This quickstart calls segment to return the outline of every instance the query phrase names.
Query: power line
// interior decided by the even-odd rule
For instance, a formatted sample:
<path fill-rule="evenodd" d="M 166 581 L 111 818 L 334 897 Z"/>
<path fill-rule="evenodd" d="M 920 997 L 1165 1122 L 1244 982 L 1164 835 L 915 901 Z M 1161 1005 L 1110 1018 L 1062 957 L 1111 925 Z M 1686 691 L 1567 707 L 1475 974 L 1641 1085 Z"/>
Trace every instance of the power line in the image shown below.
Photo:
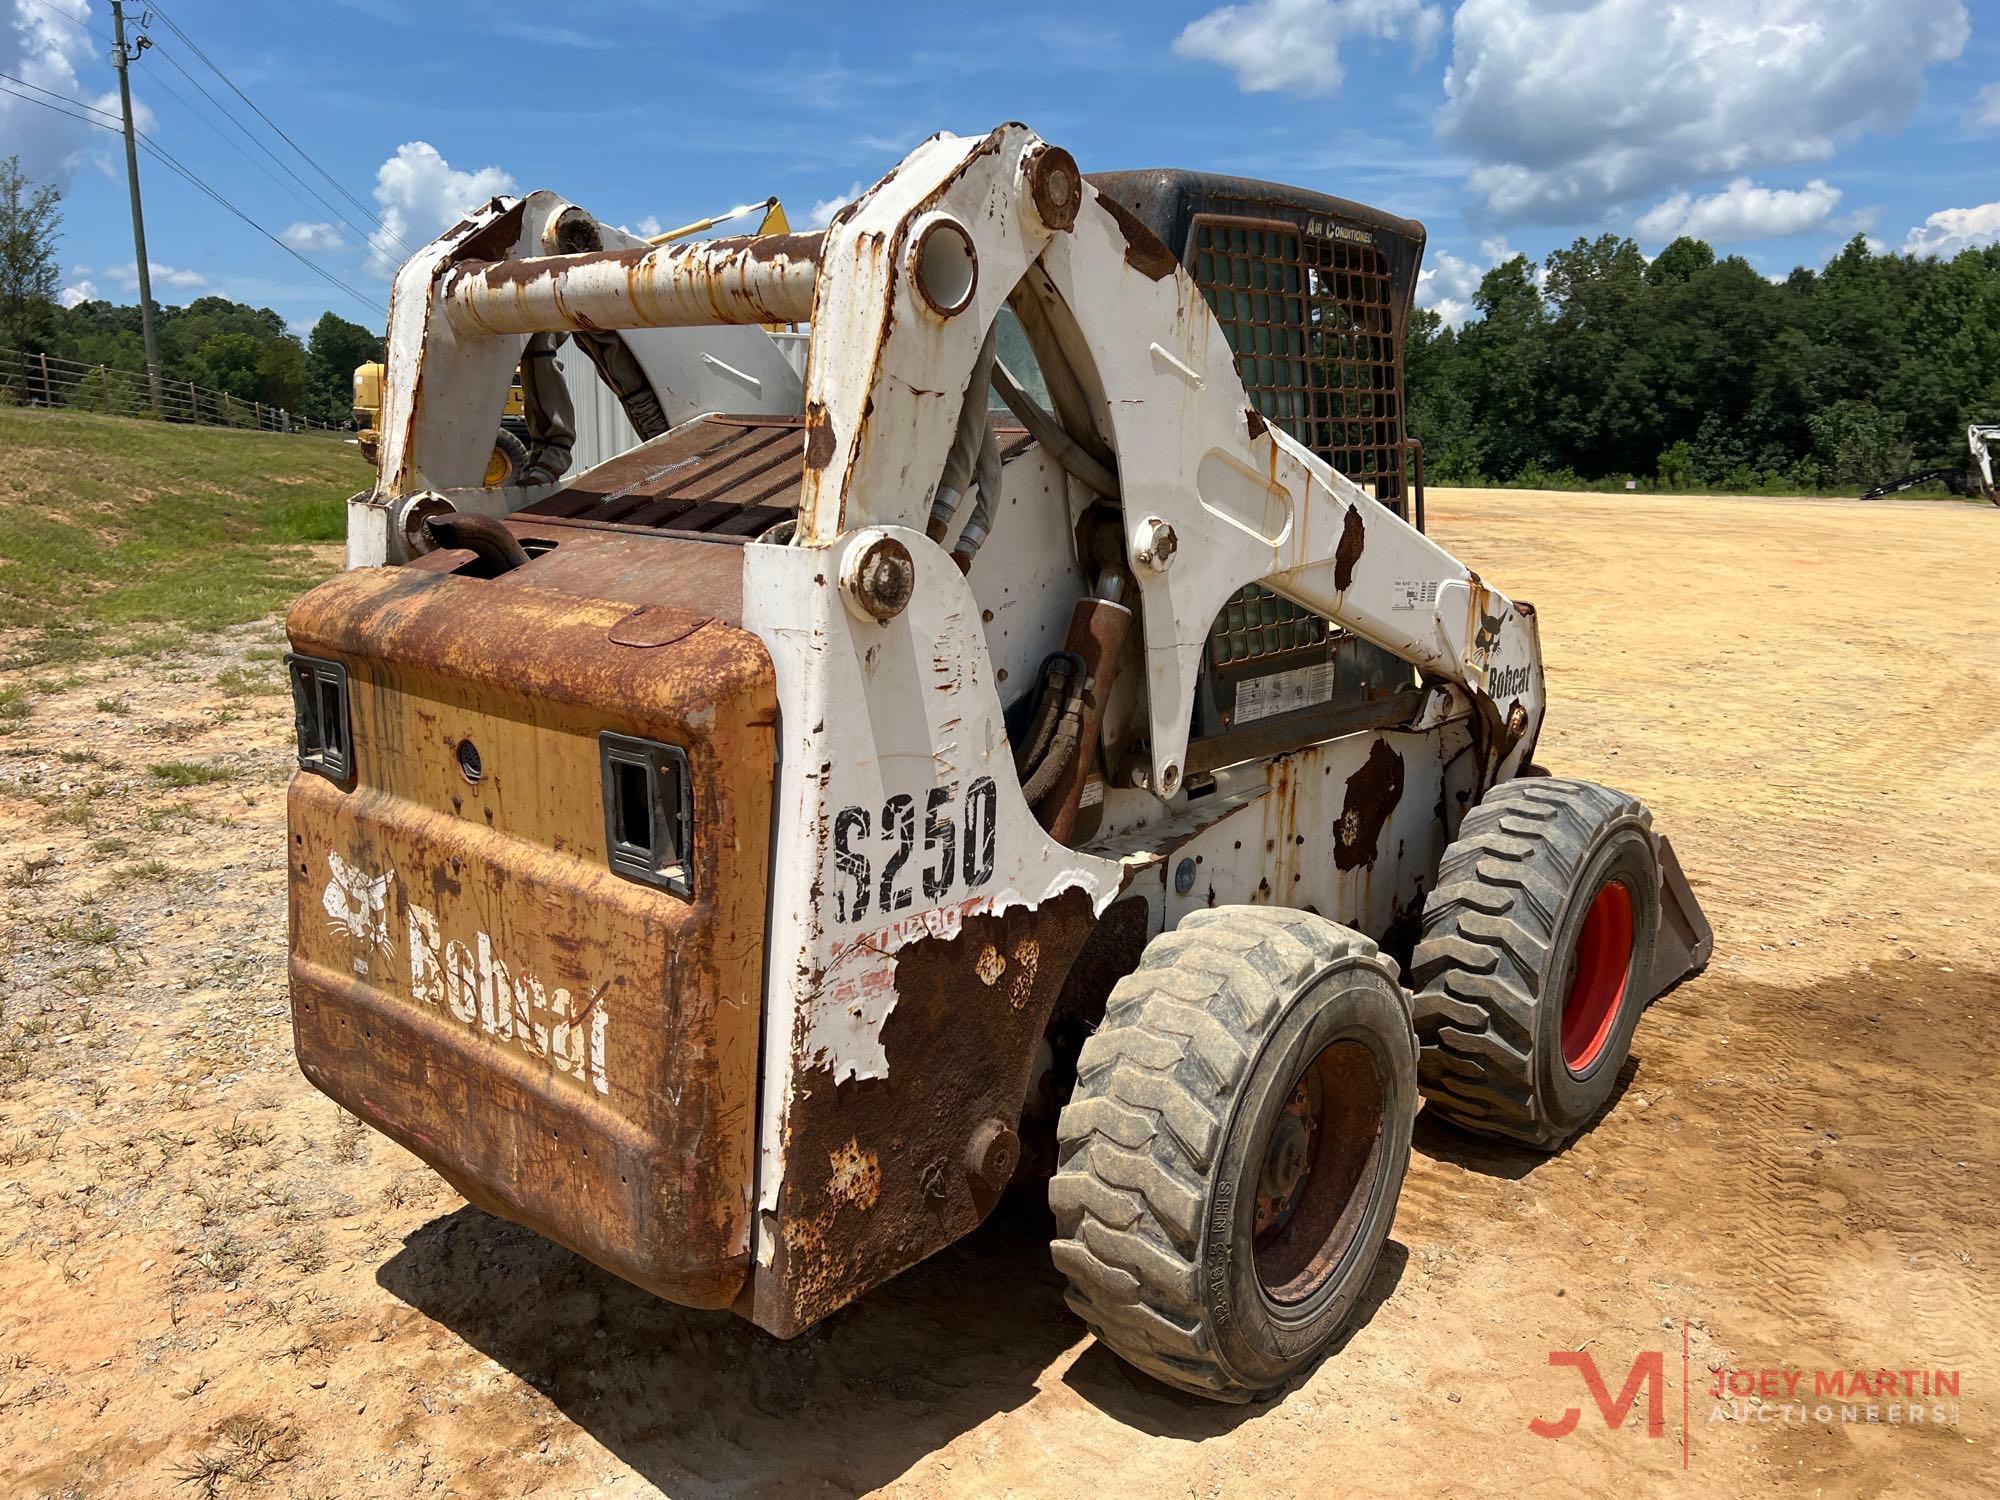
<path fill-rule="evenodd" d="M 386 315 L 384 304 L 362 293 L 270 232 L 189 169 L 148 139 L 143 144 L 151 154 L 275 246 L 329 283 L 370 308 Z"/>
<path fill-rule="evenodd" d="M 113 131 L 119 130 L 120 126 L 41 99 L 15 89 L 0 87 L 0 94 L 10 95 L 89 125 Z M 0 75 L 0 77 L 11 79 L 11 75 Z"/>
<path fill-rule="evenodd" d="M 318 205 L 359 239 L 366 241 L 370 234 L 349 221 L 342 211 L 329 202 L 224 105 L 192 74 L 187 70 L 173 53 L 155 43 L 151 49 L 171 65 L 227 120 L 314 200 Z M 384 233 L 390 234 L 386 226 L 377 218 L 363 210 L 362 216 Z M 181 103 L 193 109 L 184 98 Z M 155 77 L 154 81 L 164 83 Z"/>
<path fill-rule="evenodd" d="M 87 111 L 92 115 L 99 116 L 113 128 L 122 128 L 119 116 L 111 112 L 99 109 L 73 96 L 56 93 L 5 72 L 0 72 L 0 80 L 4 80 L 46 96 L 63 104 Z M 30 103 L 38 103 L 43 101 L 29 98 Z M 85 123 L 98 123 L 94 119 Z M 80 119 L 84 116 L 73 116 Z"/>
<path fill-rule="evenodd" d="M 138 133 L 142 145 L 151 155 L 298 262 L 349 296 L 378 312 L 386 311 L 382 303 L 360 292 L 271 233 L 146 135 Z M 0 86 L 0 92 L 107 131 L 118 132 L 121 127 L 16 90 Z"/>
<path fill-rule="evenodd" d="M 157 88 L 179 103 L 184 109 L 275 185 L 286 191 L 310 213 L 316 200 L 320 209 L 340 215 L 321 199 L 309 200 L 301 190 L 303 183 L 288 183 L 250 153 L 204 112 L 173 87 L 155 70 L 145 83 L 148 88 Z M 341 217 L 340 222 L 359 239 L 367 240 L 367 234 Z M 156 47 L 150 50 L 159 51 L 179 70 L 180 65 L 176 59 Z M 241 130 L 241 123 L 226 115 Z"/>
<path fill-rule="evenodd" d="M 343 197 L 366 217 L 374 218 L 372 211 L 336 179 L 294 140 L 222 71 L 162 7 L 154 4 L 149 8 L 230 90 Z M 394 238 L 393 233 L 376 218 L 377 225 Z"/>
<path fill-rule="evenodd" d="M 343 212 L 327 201 L 279 157 L 189 72 L 173 53 L 155 43 L 149 49 L 157 52 L 199 92 L 217 112 L 270 158 L 291 180 L 292 185 L 280 179 L 219 127 L 211 118 L 156 74 L 148 81 L 173 99 L 276 185 L 283 188 L 310 211 L 313 203 L 330 215 L 359 240 L 366 242 L 372 235 L 347 219 Z M 338 191 L 359 209 L 361 214 L 375 229 L 409 253 L 411 247 L 377 215 L 355 199 L 352 194 L 328 177 Z M 233 84 L 170 19 L 153 7 L 155 11 L 219 77 L 268 123 L 268 117 Z M 83 18 L 47 0 L 35 0 L 44 8 L 108 42 L 112 39 Z M 272 128 L 296 150 L 301 150 L 273 123 Z M 322 176 L 328 176 L 310 157 L 306 158 Z M 302 188 L 311 198 L 311 203 L 299 193 Z"/>

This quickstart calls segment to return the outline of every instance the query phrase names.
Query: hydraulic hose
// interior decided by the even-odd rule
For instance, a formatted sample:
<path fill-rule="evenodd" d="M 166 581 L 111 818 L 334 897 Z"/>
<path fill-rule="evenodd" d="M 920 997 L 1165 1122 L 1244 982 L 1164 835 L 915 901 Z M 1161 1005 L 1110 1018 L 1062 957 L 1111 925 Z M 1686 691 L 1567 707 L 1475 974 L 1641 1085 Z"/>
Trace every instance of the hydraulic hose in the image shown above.
<path fill-rule="evenodd" d="M 470 549 L 496 576 L 527 564 L 530 558 L 515 535 L 499 520 L 491 516 L 465 512 L 448 512 L 429 517 L 425 524 L 426 531 L 440 547 Z"/>
<path fill-rule="evenodd" d="M 991 426 L 987 412 L 997 328 L 989 329 L 973 367 L 957 421 L 955 434 L 938 485 L 926 531 L 931 540 L 941 543 L 945 538 L 972 477 Z"/>
<path fill-rule="evenodd" d="M 1023 423 L 1031 436 L 1073 477 L 1106 500 L 1117 501 L 1122 497 L 1119 482 L 1114 473 L 1085 450 L 1062 426 L 1055 417 L 1040 406 L 1021 386 L 1005 365 L 996 361 L 992 369 L 992 382 L 1009 409 Z"/>

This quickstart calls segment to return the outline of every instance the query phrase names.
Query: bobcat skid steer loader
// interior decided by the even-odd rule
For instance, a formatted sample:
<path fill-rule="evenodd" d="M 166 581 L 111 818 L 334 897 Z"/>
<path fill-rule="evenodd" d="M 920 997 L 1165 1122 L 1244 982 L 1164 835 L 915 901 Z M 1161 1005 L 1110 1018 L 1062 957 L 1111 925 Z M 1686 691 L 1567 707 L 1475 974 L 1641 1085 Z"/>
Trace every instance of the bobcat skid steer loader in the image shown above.
<path fill-rule="evenodd" d="M 736 1311 L 789 1337 L 976 1227 L 1012 1180 L 1045 1177 L 1075 1312 L 1124 1358 L 1172 1385 L 1235 1401 L 1277 1389 L 1330 1342 L 1353 1310 L 1392 1223 L 1420 1095 L 1467 1128 L 1554 1150 L 1605 1105 L 1646 1001 L 1705 962 L 1711 937 L 1667 844 L 1632 796 L 1530 770 L 1545 703 L 1535 616 L 1426 538 L 1402 425 L 1402 342 L 1423 229 L 1340 200 L 1247 180 L 1158 171 L 1083 178 L 1069 154 L 1013 123 L 980 138 L 933 137 L 818 233 L 646 246 L 548 194 L 492 202 L 421 251 L 395 278 L 376 486 L 350 507 L 350 568 L 290 612 L 301 768 L 290 790 L 291 986 L 299 1062 L 311 1082 L 430 1164 L 468 1198 L 677 1303 Z M 567 336 L 666 430 L 605 463 L 536 487 L 481 488 L 494 422 L 517 362 Z M 802 383 L 766 327 L 810 328 Z M 528 382 L 532 446 L 563 430 Z"/>

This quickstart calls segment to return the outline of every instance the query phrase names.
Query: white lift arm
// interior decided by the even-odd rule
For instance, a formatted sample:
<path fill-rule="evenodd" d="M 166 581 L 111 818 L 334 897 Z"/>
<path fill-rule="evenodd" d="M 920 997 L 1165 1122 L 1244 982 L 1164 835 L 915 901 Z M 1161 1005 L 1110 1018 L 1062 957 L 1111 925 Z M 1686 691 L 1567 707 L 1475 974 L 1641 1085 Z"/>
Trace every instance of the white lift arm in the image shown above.
<path fill-rule="evenodd" d="M 1150 719 L 1150 787 L 1170 797 L 1181 783 L 1197 678 L 1210 625 L 1233 592 L 1258 581 L 1464 691 L 1478 725 L 1482 785 L 1515 773 L 1533 750 L 1546 703 L 1535 617 L 1256 413 L 1248 400 L 1223 331 L 1173 254 L 1131 216 L 1084 182 L 1068 153 L 1014 123 L 981 138 L 932 137 L 845 211 L 824 234 L 635 248 L 587 255 L 509 258 L 520 235 L 470 222 L 414 259 L 397 278 L 391 324 L 391 383 L 404 391 L 393 411 L 385 397 L 383 487 L 412 488 L 432 416 L 413 400 L 416 370 L 398 370 L 397 356 L 421 358 L 425 383 L 474 371 L 498 393 L 521 338 L 537 330 L 761 323 L 812 317 L 805 390 L 806 466 L 795 545 L 825 548 L 865 527 L 924 528 L 985 333 L 1023 278 L 1038 278 L 1063 352 L 1088 398 L 1099 444 L 1116 453 L 1128 563 L 1139 585 Z"/>

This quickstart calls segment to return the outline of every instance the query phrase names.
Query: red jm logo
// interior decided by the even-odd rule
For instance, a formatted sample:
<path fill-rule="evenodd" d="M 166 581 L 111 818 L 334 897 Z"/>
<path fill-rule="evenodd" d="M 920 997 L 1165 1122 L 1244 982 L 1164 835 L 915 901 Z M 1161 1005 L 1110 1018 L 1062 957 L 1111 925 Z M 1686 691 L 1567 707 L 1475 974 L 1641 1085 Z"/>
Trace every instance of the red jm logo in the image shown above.
<path fill-rule="evenodd" d="M 1663 1406 L 1664 1356 L 1658 1351 L 1643 1352 L 1634 1360 L 1621 1391 L 1613 1397 L 1592 1356 L 1586 1352 L 1549 1351 L 1549 1366 L 1576 1368 L 1609 1429 L 1618 1430 L 1635 1407 L 1642 1385 L 1647 1391 L 1647 1436 L 1656 1439 L 1664 1436 L 1665 1426 Z M 1537 1417 L 1529 1422 L 1530 1431 L 1543 1438 L 1560 1439 L 1574 1432 L 1581 1418 L 1580 1409 L 1571 1406 L 1555 1421 Z"/>

